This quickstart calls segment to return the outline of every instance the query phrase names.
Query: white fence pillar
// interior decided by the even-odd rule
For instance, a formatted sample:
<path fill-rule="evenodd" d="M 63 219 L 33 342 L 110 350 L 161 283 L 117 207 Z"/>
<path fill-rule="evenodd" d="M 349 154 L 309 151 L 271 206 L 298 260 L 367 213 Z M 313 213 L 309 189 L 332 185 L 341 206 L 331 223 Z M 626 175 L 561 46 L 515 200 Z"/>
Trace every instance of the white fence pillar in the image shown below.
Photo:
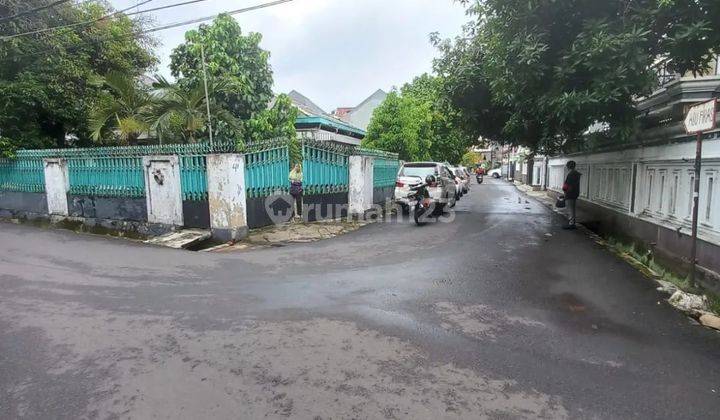
<path fill-rule="evenodd" d="M 143 162 L 148 222 L 168 225 L 183 226 L 182 192 L 179 160 L 178 156 L 171 155 L 169 156 L 143 156 Z"/>
<path fill-rule="evenodd" d="M 213 238 L 222 241 L 236 241 L 248 235 L 246 200 L 245 169 L 244 155 L 228 153 L 226 154 L 207 155 L 207 174 L 210 220 Z"/>
<path fill-rule="evenodd" d="M 374 179 L 373 175 L 374 167 L 374 158 L 366 156 L 349 156 L 349 210 L 352 215 L 362 215 L 373 207 L 373 197 Z"/>
<path fill-rule="evenodd" d="M 67 198 L 67 194 L 69 190 L 69 180 L 67 163 L 65 159 L 54 158 L 52 159 L 44 159 L 44 167 L 45 185 L 48 213 L 52 215 L 69 216 L 69 211 Z"/>

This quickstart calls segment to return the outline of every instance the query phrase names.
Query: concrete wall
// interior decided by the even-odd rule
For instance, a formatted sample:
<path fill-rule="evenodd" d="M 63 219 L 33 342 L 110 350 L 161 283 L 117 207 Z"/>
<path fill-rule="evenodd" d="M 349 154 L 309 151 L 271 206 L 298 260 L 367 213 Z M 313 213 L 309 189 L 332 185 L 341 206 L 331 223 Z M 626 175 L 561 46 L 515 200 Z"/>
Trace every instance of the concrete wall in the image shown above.
<path fill-rule="evenodd" d="M 334 193 L 330 194 L 323 194 L 303 196 L 303 219 L 310 222 L 314 221 L 331 219 L 336 218 L 346 218 L 348 215 L 349 204 L 348 193 Z"/>
<path fill-rule="evenodd" d="M 560 193 L 566 172 L 565 165 L 569 159 L 577 162 L 577 170 L 583 174 L 581 181 L 581 204 L 587 209 L 595 209 L 589 214 L 619 233 L 626 233 L 661 249 L 668 254 L 683 257 L 689 256 L 689 236 L 691 232 L 692 190 L 694 171 L 695 141 L 689 140 L 677 143 L 628 149 L 617 151 L 576 155 L 550 158 L 548 164 L 548 189 Z M 720 137 L 704 141 L 704 148 L 701 177 L 698 236 L 702 243 L 698 256 L 699 264 L 716 272 L 720 272 L 720 213 Z"/>
<path fill-rule="evenodd" d="M 395 187 L 391 186 L 392 187 L 376 188 L 373 189 L 373 204 L 385 204 L 388 200 L 392 200 L 394 195 L 394 191 Z"/>
<path fill-rule="evenodd" d="M 198 201 L 188 200 L 182 201 L 183 217 L 183 225 L 189 228 L 210 229 L 210 222 L 209 203 L 205 200 Z"/>
<path fill-rule="evenodd" d="M 282 195 L 275 195 L 264 197 L 251 197 L 247 199 L 247 219 L 248 227 L 252 229 L 268 226 L 278 223 L 284 223 L 290 221 L 293 215 L 292 210 L 294 203 L 294 198 L 287 193 Z"/>
<path fill-rule="evenodd" d="M 53 202 L 53 221 L 60 222 L 67 219 L 70 224 L 125 230 L 145 235 L 161 234 L 179 227 L 211 229 L 218 240 L 233 240 L 242 238 L 249 228 L 256 228 L 289 221 L 292 215 L 293 198 L 287 194 L 268 197 L 246 197 L 244 156 L 239 154 L 220 154 L 207 156 L 208 201 L 182 201 L 178 161 L 176 156 L 155 156 L 144 159 L 146 197 L 102 197 L 91 195 L 69 194 L 67 167 L 61 160 L 51 161 L 46 172 L 46 188 L 53 192 L 51 200 L 46 193 L 0 192 L 0 217 L 37 217 L 50 218 L 48 204 Z M 348 217 L 351 193 L 355 195 L 356 211 L 370 210 L 374 203 L 382 204 L 393 195 L 394 187 L 373 189 L 373 158 L 355 156 L 351 158 L 353 163 L 352 192 L 310 195 L 303 196 L 304 220 L 311 221 Z"/>
<path fill-rule="evenodd" d="M 0 191 L 0 217 L 35 217 L 48 214 L 47 203 L 47 198 L 45 193 L 20 192 Z"/>
<path fill-rule="evenodd" d="M 69 216 L 75 218 L 107 219 L 111 220 L 145 222 L 148 222 L 146 199 L 142 198 L 97 197 L 86 195 L 78 195 L 68 194 Z"/>

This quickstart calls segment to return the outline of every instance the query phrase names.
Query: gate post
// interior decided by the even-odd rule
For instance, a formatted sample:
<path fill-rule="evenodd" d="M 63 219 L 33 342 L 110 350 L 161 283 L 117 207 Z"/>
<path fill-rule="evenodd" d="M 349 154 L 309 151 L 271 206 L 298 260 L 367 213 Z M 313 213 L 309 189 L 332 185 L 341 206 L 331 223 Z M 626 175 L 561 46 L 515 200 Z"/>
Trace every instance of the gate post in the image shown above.
<path fill-rule="evenodd" d="M 148 223 L 153 223 L 176 226 L 183 226 L 182 194 L 179 157 L 175 155 L 167 156 L 143 156 L 143 162 Z"/>
<path fill-rule="evenodd" d="M 69 210 L 67 198 L 67 194 L 69 190 L 69 179 L 67 163 L 66 159 L 54 158 L 52 159 L 43 159 L 44 167 L 45 186 L 48 212 L 50 215 L 69 216 Z"/>
<path fill-rule="evenodd" d="M 210 222 L 213 238 L 220 241 L 226 242 L 239 240 L 247 236 L 248 232 L 246 200 L 247 196 L 245 180 L 245 160 L 243 154 L 227 153 L 223 154 L 213 154 L 207 156 L 207 170 L 208 196 L 210 215 Z"/>
<path fill-rule="evenodd" d="M 374 167 L 374 159 L 369 156 L 360 156 L 357 155 L 349 157 L 349 210 L 350 214 L 360 216 L 373 207 L 373 197 L 374 181 L 373 177 Z"/>

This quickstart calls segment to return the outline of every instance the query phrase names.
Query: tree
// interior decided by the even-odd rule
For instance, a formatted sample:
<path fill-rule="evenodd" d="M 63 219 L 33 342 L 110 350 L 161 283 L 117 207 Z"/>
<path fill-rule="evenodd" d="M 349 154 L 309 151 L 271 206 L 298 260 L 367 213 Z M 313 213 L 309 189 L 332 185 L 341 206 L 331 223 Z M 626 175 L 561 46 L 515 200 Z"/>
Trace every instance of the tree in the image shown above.
<path fill-rule="evenodd" d="M 400 159 L 412 161 L 424 160 L 449 161 L 455 163 L 459 162 L 467 147 L 473 144 L 475 139 L 457 124 L 458 113 L 440 98 L 440 88 L 442 81 L 436 77 L 424 74 L 405 85 L 398 91 L 391 92 L 386 99 L 375 111 L 369 126 L 367 135 L 363 142 L 365 146 L 399 153 Z"/>
<path fill-rule="evenodd" d="M 151 119 L 153 122 L 151 127 L 165 141 L 175 142 L 179 140 L 184 143 L 188 142 L 192 143 L 196 142 L 199 136 L 207 137 L 207 106 L 205 89 L 203 84 L 191 85 L 171 82 L 159 75 L 154 86 L 155 90 L 153 103 L 150 108 Z M 214 134 L 221 127 L 228 127 L 234 130 L 239 129 L 239 121 L 228 111 L 220 107 L 215 99 L 219 94 L 228 88 L 227 84 L 222 82 L 209 82 L 207 96 L 210 100 L 210 110 Z"/>
<path fill-rule="evenodd" d="M 141 135 L 148 132 L 150 127 L 150 111 L 152 103 L 148 89 L 140 85 L 133 77 L 117 72 L 111 72 L 104 78 L 104 83 L 109 89 L 100 95 L 91 112 L 89 123 L 89 128 L 91 132 L 91 138 L 98 143 L 116 143 L 115 138 L 121 144 L 135 144 Z"/>
<path fill-rule="evenodd" d="M 473 168 L 478 164 L 480 163 L 480 159 L 479 159 L 477 154 L 471 151 L 467 151 L 462 157 L 460 161 L 462 165 L 468 168 Z"/>
<path fill-rule="evenodd" d="M 277 139 L 284 139 L 288 141 L 289 151 L 291 164 L 297 163 L 302 161 L 302 152 L 300 143 L 298 140 L 295 127 L 295 123 L 298 113 L 298 109 L 293 105 L 289 96 L 285 94 L 279 94 L 272 102 L 268 108 L 258 113 L 251 119 L 245 123 L 244 137 L 249 142 L 260 142 L 264 140 Z"/>
<path fill-rule="evenodd" d="M 435 69 L 445 82 L 443 94 L 462 114 L 461 120 L 478 135 L 506 143 L 528 146 L 531 150 L 549 152 L 576 147 L 584 141 L 583 133 L 596 121 L 608 124 L 611 136 L 620 140 L 630 139 L 634 134 L 636 123 L 634 101 L 637 97 L 649 94 L 657 82 L 655 67 L 658 60 L 673 71 L 701 73 L 707 66 L 713 51 L 720 43 L 720 30 L 711 23 L 720 18 L 720 4 L 715 0 L 618 0 L 596 1 L 485 0 L 481 1 L 465 1 L 474 20 L 454 42 L 433 39 L 443 55 L 435 64 Z"/>
<path fill-rule="evenodd" d="M 97 19 L 109 13 L 110 9 L 103 3 L 85 2 L 79 5 L 68 2 L 0 24 L 0 35 L 7 36 L 31 30 L 70 24 L 78 26 L 36 35 L 23 36 L 0 41 L 0 134 L 11 140 L 16 148 L 65 147 L 67 137 L 74 137 L 79 144 L 87 144 L 91 142 L 88 124 L 91 105 L 97 101 L 102 91 L 101 75 L 116 71 L 132 75 L 139 75 L 156 62 L 149 50 L 153 40 L 136 35 L 145 23 L 122 15 L 88 24 L 79 23 Z M 24 10 L 50 4 L 53 0 L 30 0 L 4 4 L 0 8 L 0 16 L 8 16 Z"/>
<path fill-rule="evenodd" d="M 188 31 L 185 35 L 185 42 L 173 50 L 170 68 L 174 77 L 180 78 L 180 84 L 196 85 L 203 82 L 202 48 L 204 48 L 207 74 L 211 80 L 223 80 L 230 88 L 218 94 L 218 100 L 223 108 L 228 110 L 241 120 L 248 120 L 255 114 L 264 110 L 272 98 L 272 72 L 268 63 L 269 53 L 259 47 L 262 37 L 259 33 L 243 34 L 239 25 L 230 15 L 222 14 L 209 25 L 201 25 L 198 30 Z"/>
<path fill-rule="evenodd" d="M 295 121 L 298 113 L 297 108 L 293 105 L 289 96 L 285 94 L 279 94 L 272 102 L 271 106 L 259 112 L 250 120 L 245 125 L 244 137 L 250 142 L 256 142 L 269 139 L 278 138 L 285 138 L 287 139 L 296 137 Z"/>

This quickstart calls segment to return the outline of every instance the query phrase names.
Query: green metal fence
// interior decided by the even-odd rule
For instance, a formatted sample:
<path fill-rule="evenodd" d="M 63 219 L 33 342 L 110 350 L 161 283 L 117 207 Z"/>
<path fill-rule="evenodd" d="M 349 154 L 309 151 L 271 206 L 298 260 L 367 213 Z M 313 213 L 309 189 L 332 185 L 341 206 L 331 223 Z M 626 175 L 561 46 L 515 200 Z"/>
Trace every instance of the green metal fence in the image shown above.
<path fill-rule="evenodd" d="M 245 151 L 245 179 L 248 197 L 259 197 L 271 195 L 278 192 L 286 193 L 289 189 L 289 182 L 288 177 L 290 166 L 290 159 L 288 145 L 287 141 L 277 140 L 248 145 Z"/>
<path fill-rule="evenodd" d="M 41 193 L 45 191 L 45 186 L 43 160 L 40 158 L 19 156 L 15 159 L 0 159 L 0 191 L 29 192 L 36 192 Z"/>
<path fill-rule="evenodd" d="M 67 158 L 70 194 L 89 195 L 103 197 L 143 197 L 145 193 L 144 179 L 142 165 L 142 157 L 129 156 L 125 157 L 93 156 L 75 156 Z"/>
<path fill-rule="evenodd" d="M 395 159 L 375 158 L 374 161 L 373 175 L 374 187 L 379 188 L 393 187 L 396 183 L 396 179 L 399 168 L 399 160 Z"/>
<path fill-rule="evenodd" d="M 207 170 L 206 155 L 192 154 L 180 156 L 180 164 L 181 184 L 183 200 L 188 201 L 205 201 L 208 199 L 207 178 Z"/>
<path fill-rule="evenodd" d="M 236 150 L 235 142 L 221 142 L 206 143 L 116 147 L 25 150 L 18 152 L 15 166 L 30 161 L 37 166 L 39 161 L 39 174 L 43 177 L 42 158 L 62 158 L 67 159 L 70 193 L 106 197 L 144 197 L 145 189 L 142 164 L 142 157 L 154 155 L 179 155 L 183 200 L 207 200 L 206 155 L 212 153 L 232 152 Z M 8 177 L 3 172 L 0 181 L 4 188 L 5 180 L 22 176 L 19 170 L 12 168 Z M 39 182 L 44 191 L 44 176 Z M 13 185 L 12 181 L 7 183 Z"/>
<path fill-rule="evenodd" d="M 398 159 L 398 154 L 375 149 L 360 148 L 355 148 L 355 154 L 370 156 L 374 157 L 374 168 L 373 172 L 374 186 L 376 188 L 381 188 L 390 187 L 395 185 L 397 173 L 399 169 L 400 163 Z"/>
<path fill-rule="evenodd" d="M 303 187 L 305 194 L 318 194 L 342 192 L 346 192 L 349 188 L 349 157 L 352 153 L 353 149 L 348 147 L 308 140 L 304 140 L 302 148 L 303 158 Z"/>
<path fill-rule="evenodd" d="M 44 192 L 45 188 L 43 158 L 63 158 L 67 160 L 71 194 L 90 195 L 105 197 L 144 197 L 145 191 L 142 157 L 154 155 L 179 155 L 183 200 L 207 201 L 207 172 L 206 155 L 213 153 L 233 152 L 237 149 L 233 142 L 216 142 L 212 147 L 207 143 L 117 147 L 30 150 L 18 151 L 16 159 L 0 159 L 0 190 L 11 191 Z M 375 158 L 374 187 L 388 187 L 393 185 L 399 164 L 397 155 L 377 150 L 338 145 L 333 143 L 304 140 L 302 144 L 304 188 L 306 194 L 322 194 L 348 191 L 349 181 L 348 161 L 351 154 L 371 156 Z M 287 140 L 266 141 L 248 145 L 245 149 L 247 190 L 250 197 L 266 196 L 278 191 L 287 192 L 289 188 L 288 173 L 291 166 Z"/>

